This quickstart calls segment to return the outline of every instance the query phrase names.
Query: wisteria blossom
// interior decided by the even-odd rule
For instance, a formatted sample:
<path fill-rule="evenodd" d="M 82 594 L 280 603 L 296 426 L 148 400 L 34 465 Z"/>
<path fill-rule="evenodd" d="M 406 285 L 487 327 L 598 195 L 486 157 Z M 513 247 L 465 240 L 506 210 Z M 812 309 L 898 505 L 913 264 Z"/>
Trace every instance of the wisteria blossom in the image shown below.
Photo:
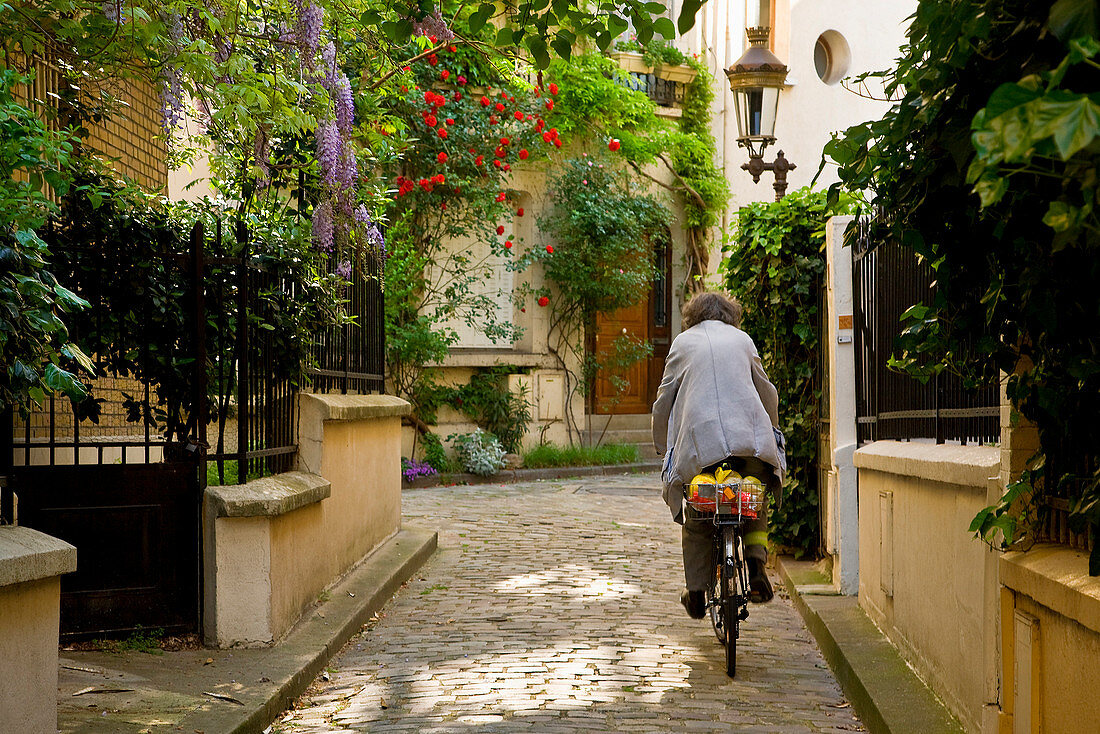
<path fill-rule="evenodd" d="M 306 0 L 301 6 L 296 33 L 296 40 L 305 58 L 312 61 L 319 47 L 324 15 L 324 9 Z"/>
<path fill-rule="evenodd" d="M 312 217 L 312 231 L 314 243 L 320 251 L 329 252 L 333 251 L 335 244 L 335 233 L 331 203 L 327 201 L 323 201 L 314 209 Z"/>
<path fill-rule="evenodd" d="M 432 13 L 419 20 L 411 18 L 414 34 L 424 36 L 434 36 L 440 41 L 445 42 L 454 39 L 454 34 L 443 18 L 440 10 L 437 6 Z"/>
<path fill-rule="evenodd" d="M 342 171 L 342 157 L 343 146 L 341 137 L 335 121 L 329 119 L 321 121 L 318 125 L 316 133 L 316 153 L 323 183 L 327 185 L 333 185 Z"/>
<path fill-rule="evenodd" d="M 338 264 L 335 271 L 338 276 L 346 280 L 350 280 L 352 273 L 352 265 L 350 261 L 344 260 Z"/>

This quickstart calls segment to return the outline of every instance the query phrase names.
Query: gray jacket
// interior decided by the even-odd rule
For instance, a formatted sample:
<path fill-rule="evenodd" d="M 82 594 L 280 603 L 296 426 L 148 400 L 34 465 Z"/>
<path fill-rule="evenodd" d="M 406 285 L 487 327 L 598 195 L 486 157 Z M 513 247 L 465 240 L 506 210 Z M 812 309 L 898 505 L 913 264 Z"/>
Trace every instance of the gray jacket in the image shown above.
<path fill-rule="evenodd" d="M 684 331 L 674 339 L 667 357 L 663 376 L 652 411 L 652 430 L 655 447 L 663 457 L 664 499 L 676 519 L 682 511 L 682 485 L 706 467 L 732 456 L 759 458 L 774 468 L 777 479 L 781 480 L 785 467 L 780 459 L 773 427 L 778 425 L 778 393 L 765 374 L 755 344 L 744 331 L 720 321 L 708 319 Z"/>

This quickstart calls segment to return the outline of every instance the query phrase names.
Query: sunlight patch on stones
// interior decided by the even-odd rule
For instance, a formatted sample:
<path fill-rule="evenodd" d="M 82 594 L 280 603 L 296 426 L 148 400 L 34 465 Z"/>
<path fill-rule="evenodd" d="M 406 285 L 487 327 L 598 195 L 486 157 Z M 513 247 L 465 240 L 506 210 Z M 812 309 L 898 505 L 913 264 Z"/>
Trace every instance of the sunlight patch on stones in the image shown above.
<path fill-rule="evenodd" d="M 498 591 L 516 593 L 532 596 L 559 595 L 586 597 L 611 597 L 638 596 L 642 594 L 642 588 L 637 584 L 608 576 L 586 565 L 568 564 L 556 568 L 543 571 L 511 576 L 497 583 L 494 588 Z"/>

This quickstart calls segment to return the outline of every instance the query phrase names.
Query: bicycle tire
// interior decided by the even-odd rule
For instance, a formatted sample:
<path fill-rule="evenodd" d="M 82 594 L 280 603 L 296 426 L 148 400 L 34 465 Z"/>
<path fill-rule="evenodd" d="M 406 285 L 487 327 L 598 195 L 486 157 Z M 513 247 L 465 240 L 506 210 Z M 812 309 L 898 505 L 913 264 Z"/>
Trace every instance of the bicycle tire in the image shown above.
<path fill-rule="evenodd" d="M 736 653 L 737 643 L 736 622 L 733 622 L 727 626 L 727 638 L 725 646 L 726 658 L 726 668 L 727 676 L 731 678 L 735 677 L 736 673 Z M 725 600 L 725 610 L 724 615 L 727 620 L 735 620 L 737 613 L 737 606 L 734 598 L 730 597 Z"/>
<path fill-rule="evenodd" d="M 721 554 L 716 552 L 716 561 L 714 565 L 714 573 L 712 581 L 706 591 L 706 597 L 707 607 L 713 629 L 719 643 L 724 645 L 726 640 L 723 618 L 724 613 L 721 606 L 722 564 Z"/>
<path fill-rule="evenodd" d="M 738 632 L 738 589 L 739 547 L 736 532 L 733 527 L 724 527 L 722 531 L 720 561 L 720 605 L 724 631 L 727 675 L 732 678 L 736 671 L 736 651 Z"/>

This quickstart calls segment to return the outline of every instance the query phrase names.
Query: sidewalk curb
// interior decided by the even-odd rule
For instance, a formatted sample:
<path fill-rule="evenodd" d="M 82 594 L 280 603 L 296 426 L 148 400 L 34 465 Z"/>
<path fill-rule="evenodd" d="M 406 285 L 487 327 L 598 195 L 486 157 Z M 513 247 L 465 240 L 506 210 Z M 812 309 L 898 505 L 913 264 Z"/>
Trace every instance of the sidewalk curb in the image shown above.
<path fill-rule="evenodd" d="M 777 561 L 777 566 L 794 606 L 798 610 L 859 718 L 871 734 L 963 734 L 965 730 L 907 664 L 895 648 L 860 608 L 856 597 L 813 593 L 806 586 L 806 593 L 800 592 L 791 575 L 803 564 L 781 556 Z"/>
<path fill-rule="evenodd" d="M 661 471 L 662 463 L 660 459 L 626 464 L 556 467 L 507 470 L 491 476 L 480 476 L 468 473 L 444 474 L 419 478 L 411 482 L 402 481 L 402 489 L 412 489 L 461 484 L 491 484 L 569 478 L 586 476 L 609 475 Z"/>
<path fill-rule="evenodd" d="M 213 729 L 209 716 L 199 713 L 181 722 L 183 731 L 201 730 L 229 734 L 260 734 L 302 693 L 330 660 L 420 567 L 436 550 L 438 537 L 436 532 L 406 526 L 362 562 L 330 591 L 329 600 L 308 612 L 286 638 L 269 650 L 283 662 L 280 670 L 271 676 L 272 682 L 259 692 L 262 700 L 250 701 L 249 710 L 242 711 L 236 716 L 228 716 L 222 711 Z"/>

